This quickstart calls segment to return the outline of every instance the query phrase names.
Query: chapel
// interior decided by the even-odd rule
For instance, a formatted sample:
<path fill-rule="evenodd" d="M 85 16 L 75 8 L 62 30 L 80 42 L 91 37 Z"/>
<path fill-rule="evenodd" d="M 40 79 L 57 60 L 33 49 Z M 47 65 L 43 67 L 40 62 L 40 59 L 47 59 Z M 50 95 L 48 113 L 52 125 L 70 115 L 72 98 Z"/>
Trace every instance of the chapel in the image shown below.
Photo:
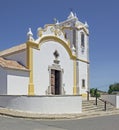
<path fill-rule="evenodd" d="M 60 22 L 57 20 L 52 24 L 46 24 L 43 28 L 39 27 L 37 30 L 37 39 L 34 39 L 33 34 L 30 27 L 27 36 L 27 41 L 24 43 L 10 48 L 2 51 L 0 51 L 0 95 L 79 95 L 86 96 L 89 89 L 89 33 L 88 26 L 87 22 L 83 23 L 79 21 L 76 14 L 71 11 L 68 17 L 64 21 Z"/>

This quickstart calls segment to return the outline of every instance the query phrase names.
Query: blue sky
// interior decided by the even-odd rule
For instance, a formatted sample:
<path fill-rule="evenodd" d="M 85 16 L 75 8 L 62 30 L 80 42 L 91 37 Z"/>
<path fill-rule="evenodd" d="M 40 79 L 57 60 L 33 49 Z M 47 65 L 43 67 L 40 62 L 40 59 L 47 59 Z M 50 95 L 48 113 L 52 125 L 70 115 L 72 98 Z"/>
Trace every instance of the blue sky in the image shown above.
<path fill-rule="evenodd" d="M 119 26 L 119 0 L 0 0 L 0 50 L 8 48 L 12 46 L 26 42 L 27 38 L 26 35 L 29 27 L 31 27 L 35 38 L 36 38 L 37 27 L 42 27 L 46 24 L 53 23 L 53 19 L 56 18 L 60 21 L 64 21 L 69 14 L 71 9 L 76 12 L 78 17 L 81 22 L 87 21 L 89 25 L 90 35 L 90 87 L 98 88 L 102 90 L 107 90 L 109 85 L 113 83 L 119 82 Z"/>

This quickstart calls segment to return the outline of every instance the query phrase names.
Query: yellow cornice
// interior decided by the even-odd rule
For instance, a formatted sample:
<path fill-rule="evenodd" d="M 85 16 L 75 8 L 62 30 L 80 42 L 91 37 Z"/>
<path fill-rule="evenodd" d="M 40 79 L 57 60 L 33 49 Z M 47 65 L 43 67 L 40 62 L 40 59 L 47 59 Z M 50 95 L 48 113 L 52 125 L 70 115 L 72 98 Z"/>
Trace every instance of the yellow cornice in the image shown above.
<path fill-rule="evenodd" d="M 83 30 L 88 36 L 89 34 L 89 32 L 83 27 L 79 28 L 76 29 L 78 30 Z"/>
<path fill-rule="evenodd" d="M 88 61 L 77 58 L 77 60 L 78 60 L 85 63 L 90 64 L 90 62 Z"/>
<path fill-rule="evenodd" d="M 54 24 L 46 24 L 45 23 L 44 28 L 47 28 L 49 26 L 54 26 Z"/>
<path fill-rule="evenodd" d="M 33 48 L 38 49 L 39 48 L 39 44 L 36 43 L 31 41 L 29 41 L 25 44 L 27 44 L 27 46 L 29 46 Z"/>
<path fill-rule="evenodd" d="M 63 26 L 61 29 L 63 30 L 68 29 L 69 30 L 73 30 L 73 28 L 71 27 L 67 27 Z"/>
<path fill-rule="evenodd" d="M 85 27 L 81 27 L 81 28 L 76 27 L 77 30 L 83 30 L 88 36 L 89 34 L 89 33 Z M 73 30 L 73 28 L 71 27 L 62 27 L 61 30 L 63 31 L 67 29 L 69 30 Z"/>
<path fill-rule="evenodd" d="M 71 50 L 69 46 L 69 43 L 64 41 L 64 40 L 61 39 L 56 36 L 45 36 L 41 38 L 39 42 L 39 48 L 40 50 L 40 46 L 44 43 L 48 41 L 54 41 L 60 43 L 67 51 L 71 59 L 76 59 L 76 55 L 73 55 Z"/>

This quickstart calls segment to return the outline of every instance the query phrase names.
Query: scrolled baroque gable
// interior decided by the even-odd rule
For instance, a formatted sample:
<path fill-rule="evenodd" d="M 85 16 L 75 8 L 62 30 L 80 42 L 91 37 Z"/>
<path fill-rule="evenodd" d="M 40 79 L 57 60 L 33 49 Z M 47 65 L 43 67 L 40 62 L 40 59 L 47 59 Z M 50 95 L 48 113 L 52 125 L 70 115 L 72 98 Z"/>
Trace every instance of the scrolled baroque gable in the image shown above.
<path fill-rule="evenodd" d="M 35 42 L 37 43 L 41 43 L 40 42 L 43 37 L 49 36 L 56 37 L 62 40 L 66 43 L 67 43 L 68 46 L 70 43 L 70 41 L 69 40 L 65 38 L 65 34 L 61 29 L 61 28 L 55 25 L 47 25 L 43 28 L 45 29 L 39 28 L 38 29 L 38 33 L 37 31 L 38 39 L 37 38 Z"/>

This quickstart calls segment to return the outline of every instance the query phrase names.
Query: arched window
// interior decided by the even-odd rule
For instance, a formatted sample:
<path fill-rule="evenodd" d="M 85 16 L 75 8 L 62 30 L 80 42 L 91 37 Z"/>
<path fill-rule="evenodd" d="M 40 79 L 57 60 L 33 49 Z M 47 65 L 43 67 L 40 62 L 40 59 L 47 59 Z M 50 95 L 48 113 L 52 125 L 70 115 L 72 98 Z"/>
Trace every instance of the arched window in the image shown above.
<path fill-rule="evenodd" d="M 85 47 L 85 36 L 83 32 L 81 32 L 81 47 Z"/>

